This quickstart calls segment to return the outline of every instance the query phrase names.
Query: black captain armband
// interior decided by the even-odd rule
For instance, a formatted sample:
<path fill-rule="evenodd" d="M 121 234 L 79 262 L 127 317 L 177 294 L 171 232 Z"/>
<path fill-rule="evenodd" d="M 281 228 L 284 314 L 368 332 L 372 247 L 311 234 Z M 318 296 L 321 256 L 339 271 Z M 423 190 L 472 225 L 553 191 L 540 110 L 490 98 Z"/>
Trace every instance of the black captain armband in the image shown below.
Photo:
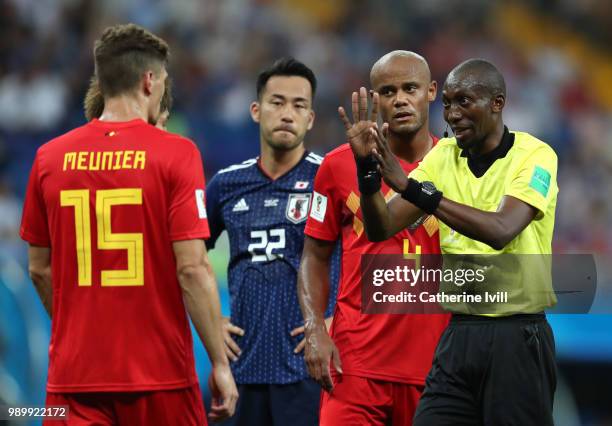
<path fill-rule="evenodd" d="M 381 176 L 378 170 L 378 163 L 372 154 L 367 157 L 363 158 L 356 158 L 358 184 L 360 193 L 364 195 L 371 195 L 381 190 Z"/>
<path fill-rule="evenodd" d="M 441 191 L 437 190 L 433 183 L 428 181 L 421 183 L 409 177 L 407 187 L 401 194 L 402 198 L 410 202 L 428 214 L 433 214 L 438 207 L 443 195 Z"/>

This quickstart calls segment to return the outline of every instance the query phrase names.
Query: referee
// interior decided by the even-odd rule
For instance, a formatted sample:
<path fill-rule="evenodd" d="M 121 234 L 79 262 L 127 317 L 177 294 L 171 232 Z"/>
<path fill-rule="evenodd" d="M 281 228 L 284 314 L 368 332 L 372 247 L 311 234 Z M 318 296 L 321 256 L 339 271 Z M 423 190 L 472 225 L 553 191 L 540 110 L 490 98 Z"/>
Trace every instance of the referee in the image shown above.
<path fill-rule="evenodd" d="M 361 204 L 368 238 L 377 241 L 385 240 L 414 222 L 424 214 L 432 214 L 440 220 L 440 246 L 443 254 L 504 254 L 508 256 L 523 254 L 550 255 L 558 188 L 556 183 L 557 157 L 549 145 L 526 133 L 511 131 L 503 125 L 502 114 L 506 98 L 505 81 L 495 65 L 481 59 L 471 59 L 452 69 L 443 87 L 444 118 L 453 130 L 454 137 L 442 139 L 407 178 L 389 148 L 385 137 L 386 123 L 381 131 L 372 122 L 370 148 L 380 167 L 358 167 L 358 177 L 369 190 L 361 193 Z M 556 384 L 554 340 L 551 329 L 542 311 L 556 303 L 550 279 L 550 268 L 541 267 L 513 273 L 508 303 L 498 304 L 493 312 L 477 312 L 458 305 L 451 308 L 453 315 L 450 325 L 441 337 L 414 421 L 414 426 L 445 425 L 552 425 L 553 396 Z M 381 175 L 389 186 L 401 195 L 386 203 L 379 189 Z M 362 148 L 353 146 L 355 154 Z"/>

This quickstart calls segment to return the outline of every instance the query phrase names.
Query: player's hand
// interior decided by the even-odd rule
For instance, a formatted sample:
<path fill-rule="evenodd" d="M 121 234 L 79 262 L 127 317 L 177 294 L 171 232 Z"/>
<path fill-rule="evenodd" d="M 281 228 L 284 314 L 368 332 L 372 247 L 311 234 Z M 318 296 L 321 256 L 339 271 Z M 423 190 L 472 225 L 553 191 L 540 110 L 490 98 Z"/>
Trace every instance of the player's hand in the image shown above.
<path fill-rule="evenodd" d="M 208 415 L 209 419 L 214 422 L 218 422 L 228 418 L 234 414 L 236 404 L 238 397 L 238 391 L 229 365 L 214 365 L 208 381 L 209 388 L 212 396 L 211 409 Z"/>
<path fill-rule="evenodd" d="M 244 335 L 244 330 L 236 326 L 231 323 L 229 318 L 223 316 L 222 323 L 222 328 L 226 354 L 231 361 L 236 361 L 241 354 L 241 349 L 233 339 L 232 334 L 242 336 Z"/>
<path fill-rule="evenodd" d="M 305 360 L 310 376 L 321 385 L 324 390 L 331 391 L 333 387 L 330 368 L 330 360 L 333 360 L 333 364 L 337 372 L 342 374 L 342 367 L 338 349 L 333 342 L 328 333 L 326 327 L 322 322 L 318 324 L 312 324 L 305 327 L 306 342 L 305 347 Z"/>
<path fill-rule="evenodd" d="M 370 129 L 373 127 L 377 120 L 379 104 L 379 96 L 377 92 L 370 92 L 372 96 L 372 107 L 368 118 L 368 94 L 365 88 L 361 87 L 358 92 L 352 92 L 352 124 L 343 107 L 339 107 L 338 111 L 345 128 L 347 140 L 352 148 L 353 153 L 356 158 L 364 158 L 369 156 L 375 145 Z"/>
<path fill-rule="evenodd" d="M 296 328 L 291 331 L 290 334 L 293 337 L 304 333 L 305 328 L 302 324 L 302 326 Z M 304 349 L 306 341 L 306 339 L 302 339 L 299 343 L 294 349 L 294 353 L 299 353 Z M 328 330 L 331 324 L 332 318 L 333 317 L 330 317 L 325 319 L 325 323 Z"/>
<path fill-rule="evenodd" d="M 400 193 L 404 191 L 408 184 L 408 179 L 398 160 L 391 151 L 387 140 L 388 130 L 388 123 L 384 123 L 381 130 L 376 126 L 369 130 L 377 146 L 371 151 L 379 165 L 379 170 L 383 179 L 388 186 L 396 192 Z"/>

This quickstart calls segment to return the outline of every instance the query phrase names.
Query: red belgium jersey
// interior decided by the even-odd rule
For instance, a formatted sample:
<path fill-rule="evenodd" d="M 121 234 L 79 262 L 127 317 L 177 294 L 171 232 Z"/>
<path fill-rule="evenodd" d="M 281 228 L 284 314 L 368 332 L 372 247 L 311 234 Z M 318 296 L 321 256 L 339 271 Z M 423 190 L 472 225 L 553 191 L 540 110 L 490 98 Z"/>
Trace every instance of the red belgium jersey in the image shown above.
<path fill-rule="evenodd" d="M 305 228 L 306 235 L 322 240 L 335 241 L 340 237 L 342 241 L 342 266 L 336 307 L 330 333 L 339 350 L 344 374 L 395 382 L 422 385 L 431 367 L 434 351 L 440 336 L 448 322 L 449 315 L 435 315 L 361 314 L 361 254 L 396 254 L 411 253 L 440 254 L 437 220 L 432 215 L 414 230 L 405 229 L 388 240 L 381 242 L 370 242 L 366 237 L 361 213 L 355 161 L 349 145 L 345 144 L 326 155 L 316 175 L 314 186 L 314 200 L 321 195 L 316 212 L 317 202 L 313 200 L 313 206 Z M 407 174 L 419 163 L 408 163 L 400 159 L 400 163 Z M 382 190 L 387 199 L 395 193 L 383 183 Z"/>
<path fill-rule="evenodd" d="M 29 179 L 20 233 L 23 239 L 36 246 L 50 247 L 53 291 L 53 308 L 47 391 L 53 392 L 136 391 L 183 388 L 196 382 L 191 332 L 176 274 L 176 267 L 172 246 L 172 241 L 207 238 L 209 231 L 204 204 L 204 175 L 199 150 L 190 140 L 168 133 L 137 119 L 128 122 L 112 123 L 95 120 L 55 139 L 38 149 Z"/>

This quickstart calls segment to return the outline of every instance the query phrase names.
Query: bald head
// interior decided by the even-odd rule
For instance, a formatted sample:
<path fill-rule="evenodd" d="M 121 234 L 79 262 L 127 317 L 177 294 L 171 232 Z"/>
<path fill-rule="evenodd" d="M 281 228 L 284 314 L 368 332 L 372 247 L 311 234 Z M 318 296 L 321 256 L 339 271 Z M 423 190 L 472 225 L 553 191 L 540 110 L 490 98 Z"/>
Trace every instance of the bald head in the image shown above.
<path fill-rule="evenodd" d="M 402 67 L 406 72 L 406 73 L 424 77 L 428 82 L 431 81 L 431 73 L 427 61 L 420 55 L 411 51 L 395 50 L 384 55 L 371 67 L 370 78 L 372 86 L 375 87 L 374 81 L 381 73 L 385 73 L 391 68 L 398 66 Z"/>
<path fill-rule="evenodd" d="M 399 136 L 403 141 L 421 131 L 425 134 L 428 130 L 429 103 L 436 99 L 437 84 L 432 81 L 429 66 L 423 57 L 413 52 L 399 50 L 388 53 L 382 57 L 373 65 L 370 75 L 372 89 L 379 94 L 379 110 L 383 121 L 389 123 L 390 134 L 394 137 Z"/>
<path fill-rule="evenodd" d="M 483 59 L 469 59 L 456 66 L 448 75 L 445 85 L 456 85 L 460 84 L 465 87 L 469 87 L 475 90 L 484 91 L 493 98 L 499 95 L 506 97 L 506 88 L 504 78 L 495 65 L 488 61 Z"/>

